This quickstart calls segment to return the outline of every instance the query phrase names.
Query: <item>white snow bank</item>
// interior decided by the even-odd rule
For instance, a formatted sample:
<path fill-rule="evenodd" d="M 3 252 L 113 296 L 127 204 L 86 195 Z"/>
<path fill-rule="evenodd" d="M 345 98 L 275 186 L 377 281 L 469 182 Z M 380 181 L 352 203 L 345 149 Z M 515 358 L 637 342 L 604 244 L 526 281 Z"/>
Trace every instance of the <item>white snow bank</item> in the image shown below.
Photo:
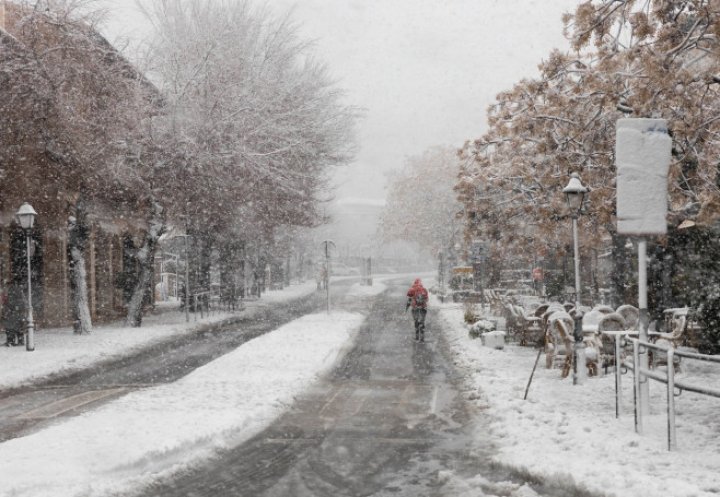
<path fill-rule="evenodd" d="M 611 496 L 676 497 L 717 496 L 720 491 L 720 421 L 716 418 L 720 400 L 686 392 L 676 399 L 677 415 L 678 451 L 669 453 L 666 448 L 665 386 L 657 383 L 651 384 L 652 415 L 645 419 L 645 435 L 635 435 L 632 407 L 632 373 L 623 376 L 623 402 L 625 414 L 615 420 L 614 374 L 598 378 L 591 378 L 582 386 L 573 386 L 571 378 L 561 379 L 559 369 L 545 370 L 542 356 L 527 399 L 523 400 L 524 391 L 537 354 L 535 349 L 510 345 L 503 351 L 482 347 L 478 340 L 471 340 L 463 323 L 463 310 L 461 305 L 445 304 L 440 314 L 445 324 L 444 328 L 458 367 L 481 394 L 480 402 L 493 418 L 489 432 L 477 433 L 479 439 L 491 439 L 498 449 L 497 462 L 524 469 L 546 478 L 565 478 L 598 493 Z M 720 377 L 718 368 L 691 362 L 684 365 L 684 374 L 707 384 L 717 384 Z"/>
<path fill-rule="evenodd" d="M 186 324 L 184 313 L 169 311 L 145 317 L 141 328 L 125 327 L 119 323 L 94 327 L 93 333 L 86 335 L 75 335 L 70 328 L 42 329 L 35 331 L 35 351 L 27 352 L 23 346 L 9 347 L 0 347 L 0 389 L 22 385 L 56 373 L 74 371 L 110 359 L 124 356 L 131 352 L 172 337 L 193 332 L 199 325 L 219 322 L 234 316 L 242 316 L 254 313 L 261 307 L 271 303 L 293 300 L 314 292 L 316 288 L 314 281 L 302 284 L 290 286 L 283 290 L 265 293 L 260 300 L 246 302 L 244 311 L 232 313 L 221 311 L 215 311 L 202 319 L 194 313 L 190 313 L 190 322 Z"/>
<path fill-rule="evenodd" d="M 29 497 L 99 496 L 111 492 L 121 492 L 197 462 L 197 458 L 210 456 L 216 449 L 235 445 L 251 437 L 270 424 L 294 399 L 296 395 L 329 370 L 354 336 L 364 318 L 360 314 L 336 312 L 306 316 L 248 342 L 234 351 L 200 368 L 174 383 L 133 392 L 100 408 L 28 436 L 0 443 L 0 460 L 4 461 L 0 496 Z M 188 454 L 196 454 L 193 461 Z"/>
<path fill-rule="evenodd" d="M 309 281 L 296 285 L 292 285 L 281 290 L 270 290 L 262 294 L 261 300 L 269 303 L 286 301 L 306 296 L 316 291 L 317 285 L 315 281 Z"/>
<path fill-rule="evenodd" d="M 384 292 L 387 288 L 383 283 L 374 282 L 372 286 L 362 285 L 358 283 L 353 284 L 346 295 L 348 297 L 353 297 L 357 296 L 361 297 L 368 296 L 375 296 L 380 294 Z"/>

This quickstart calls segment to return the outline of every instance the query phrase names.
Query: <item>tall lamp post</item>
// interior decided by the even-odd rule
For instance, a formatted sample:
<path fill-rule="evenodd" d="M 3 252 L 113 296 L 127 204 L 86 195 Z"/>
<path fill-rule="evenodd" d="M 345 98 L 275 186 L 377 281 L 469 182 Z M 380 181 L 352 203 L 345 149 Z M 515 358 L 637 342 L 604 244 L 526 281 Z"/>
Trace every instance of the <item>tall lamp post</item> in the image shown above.
<path fill-rule="evenodd" d="M 25 232 L 26 242 L 27 275 L 28 279 L 28 303 L 27 318 L 26 351 L 34 351 L 34 326 L 32 299 L 31 266 L 31 252 L 30 254 L 31 233 L 37 213 L 29 203 L 26 202 L 21 205 L 16 214 L 17 220 Z"/>
<path fill-rule="evenodd" d="M 189 258 L 188 235 L 186 229 L 185 234 L 181 235 L 175 235 L 178 237 L 182 237 L 184 240 L 185 271 L 185 282 L 184 301 L 185 321 L 189 323 L 189 294 L 190 290 L 189 275 Z M 176 273 L 177 275 L 177 268 Z M 179 261 L 179 255 L 178 258 Z"/>
<path fill-rule="evenodd" d="M 326 240 L 322 242 L 323 249 L 325 256 L 325 281 L 327 301 L 326 304 L 327 309 L 327 313 L 330 313 L 331 296 L 330 291 L 331 262 L 331 251 L 336 249 L 335 243 L 331 240 Z"/>
<path fill-rule="evenodd" d="M 574 352 L 575 363 L 573 379 L 573 384 L 579 385 L 583 383 L 586 377 L 585 362 L 585 349 L 583 341 L 582 322 L 583 315 L 580 309 L 581 300 L 579 247 L 578 230 L 578 218 L 583 205 L 585 196 L 589 190 L 582 183 L 578 173 L 572 173 L 567 186 L 563 189 L 572 220 L 572 224 L 574 251 L 575 287 L 575 293 L 576 297 L 575 301 Z"/>

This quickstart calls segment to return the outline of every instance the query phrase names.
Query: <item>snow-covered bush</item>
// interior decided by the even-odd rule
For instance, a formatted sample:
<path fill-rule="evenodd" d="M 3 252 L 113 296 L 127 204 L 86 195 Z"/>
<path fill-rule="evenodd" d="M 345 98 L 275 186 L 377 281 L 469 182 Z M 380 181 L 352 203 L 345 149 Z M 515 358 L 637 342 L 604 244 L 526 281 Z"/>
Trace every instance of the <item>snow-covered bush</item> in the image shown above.
<path fill-rule="evenodd" d="M 471 325 L 478 321 L 481 317 L 477 312 L 473 305 L 466 303 L 464 313 L 464 322 Z"/>
<path fill-rule="evenodd" d="M 491 332 L 496 330 L 496 323 L 488 320 L 480 319 L 470 326 L 468 333 L 470 337 L 474 339 L 480 337 L 483 333 Z"/>

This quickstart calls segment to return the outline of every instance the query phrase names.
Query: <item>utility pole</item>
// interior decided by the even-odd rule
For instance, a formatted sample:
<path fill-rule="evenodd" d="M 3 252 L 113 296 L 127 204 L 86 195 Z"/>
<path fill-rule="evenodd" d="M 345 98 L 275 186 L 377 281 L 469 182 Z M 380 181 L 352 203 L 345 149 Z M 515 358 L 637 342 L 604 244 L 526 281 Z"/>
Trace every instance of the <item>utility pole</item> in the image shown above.
<path fill-rule="evenodd" d="M 332 240 L 326 240 L 322 242 L 325 259 L 325 283 L 327 300 L 326 304 L 326 308 L 328 313 L 330 312 L 331 296 L 330 287 L 331 263 L 331 250 L 335 250 L 336 246 Z"/>

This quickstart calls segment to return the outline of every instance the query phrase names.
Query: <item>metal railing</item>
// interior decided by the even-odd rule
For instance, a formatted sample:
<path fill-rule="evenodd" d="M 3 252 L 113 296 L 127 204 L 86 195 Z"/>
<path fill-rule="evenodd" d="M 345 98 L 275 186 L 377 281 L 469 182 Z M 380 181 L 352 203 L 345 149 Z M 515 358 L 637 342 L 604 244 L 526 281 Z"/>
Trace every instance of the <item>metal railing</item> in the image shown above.
<path fill-rule="evenodd" d="M 631 335 L 637 335 L 638 331 L 602 331 L 601 334 L 614 338 L 614 353 L 615 375 L 615 417 L 618 418 L 622 415 L 622 404 L 621 400 L 623 367 L 627 369 L 632 369 L 631 366 L 619 363 L 622 356 L 623 341 L 627 339 Z"/>
<path fill-rule="evenodd" d="M 667 425 L 668 447 L 669 452 L 677 448 L 675 418 L 675 390 L 687 391 L 720 398 L 720 389 L 676 379 L 674 358 L 684 358 L 715 363 L 720 363 L 720 356 L 715 356 L 677 350 L 671 347 L 664 347 L 635 338 L 628 338 L 633 344 L 632 364 L 622 360 L 621 366 L 633 371 L 634 386 L 633 390 L 635 423 L 635 431 L 641 435 L 643 431 L 643 410 L 648 407 L 642 405 L 639 393 L 641 383 L 652 379 L 666 384 L 667 392 Z M 640 355 L 651 350 L 666 354 L 667 366 L 665 372 L 638 367 Z M 622 373 L 619 360 L 621 352 L 620 347 L 622 338 L 619 333 L 615 337 L 616 391 L 616 417 L 620 416 L 621 373 Z"/>
<path fill-rule="evenodd" d="M 211 291 L 202 291 L 190 295 L 193 300 L 193 306 L 194 312 L 195 320 L 196 322 L 198 318 L 197 314 L 199 309 L 200 315 L 200 319 L 204 319 L 205 315 L 210 315 L 210 311 Z"/>

